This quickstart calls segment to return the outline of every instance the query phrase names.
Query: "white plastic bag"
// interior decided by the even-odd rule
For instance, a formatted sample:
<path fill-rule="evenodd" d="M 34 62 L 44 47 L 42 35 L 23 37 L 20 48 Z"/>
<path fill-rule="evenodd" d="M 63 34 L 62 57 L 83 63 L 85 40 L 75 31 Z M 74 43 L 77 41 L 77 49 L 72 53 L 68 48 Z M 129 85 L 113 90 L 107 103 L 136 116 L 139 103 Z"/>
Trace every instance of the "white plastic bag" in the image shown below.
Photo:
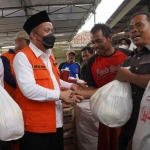
<path fill-rule="evenodd" d="M 132 96 L 130 84 L 126 82 L 120 82 L 117 80 L 115 80 L 105 85 L 96 91 L 93 95 L 90 100 L 90 105 L 91 111 L 93 115 L 97 120 L 106 125 L 110 127 L 119 127 L 124 125 L 129 119 L 131 115 L 132 111 L 133 104 L 132 101 Z"/>
<path fill-rule="evenodd" d="M 10 96 L 1 85 L 0 88 L 0 140 L 6 141 L 13 140 L 17 139 L 22 137 L 24 133 L 24 125 L 23 121 L 22 112 L 20 108 L 17 104 Z"/>
<path fill-rule="evenodd" d="M 146 88 L 142 98 L 139 110 L 139 114 L 137 123 L 135 131 L 133 136 L 132 145 L 132 150 L 149 150 L 150 148 L 150 80 Z"/>

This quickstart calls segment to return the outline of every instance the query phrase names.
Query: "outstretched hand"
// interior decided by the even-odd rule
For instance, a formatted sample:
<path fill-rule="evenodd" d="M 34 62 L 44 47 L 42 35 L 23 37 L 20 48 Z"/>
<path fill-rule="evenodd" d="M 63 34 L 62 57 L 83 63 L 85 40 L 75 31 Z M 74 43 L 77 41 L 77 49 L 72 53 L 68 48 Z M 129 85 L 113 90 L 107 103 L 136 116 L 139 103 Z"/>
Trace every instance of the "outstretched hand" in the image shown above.
<path fill-rule="evenodd" d="M 73 90 L 73 91 L 78 89 L 79 87 L 80 86 L 76 84 L 72 84 L 70 89 Z"/>
<path fill-rule="evenodd" d="M 71 90 L 67 90 L 65 91 L 61 91 L 60 94 L 60 99 L 64 102 L 68 104 L 72 104 L 73 105 L 77 103 L 80 103 L 82 99 L 83 101 L 84 97 L 81 95 L 71 95 L 72 91 Z"/>
<path fill-rule="evenodd" d="M 77 83 L 78 87 L 78 91 L 80 89 L 84 90 L 88 88 L 87 84 L 86 86 L 87 82 L 83 82 L 85 83 Z"/>
<path fill-rule="evenodd" d="M 82 96 L 83 98 L 82 93 L 82 91 L 80 90 L 74 90 L 76 91 L 72 91 L 70 97 L 73 97 L 75 94 L 77 97 L 80 96 L 78 97 Z"/>

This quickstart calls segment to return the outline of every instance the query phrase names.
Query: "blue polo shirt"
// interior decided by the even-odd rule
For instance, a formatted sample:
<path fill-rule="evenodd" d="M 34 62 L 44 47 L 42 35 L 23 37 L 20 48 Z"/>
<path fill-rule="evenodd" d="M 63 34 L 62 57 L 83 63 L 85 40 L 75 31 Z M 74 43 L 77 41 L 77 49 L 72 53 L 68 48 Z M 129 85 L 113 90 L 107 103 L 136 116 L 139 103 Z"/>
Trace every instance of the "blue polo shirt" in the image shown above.
<path fill-rule="evenodd" d="M 80 79 L 80 65 L 76 62 L 74 62 L 70 64 L 66 62 L 64 62 L 60 64 L 59 67 L 60 70 L 63 69 L 67 68 L 65 67 L 69 68 L 70 72 L 70 76 L 76 78 L 76 75 L 77 73 Z"/>

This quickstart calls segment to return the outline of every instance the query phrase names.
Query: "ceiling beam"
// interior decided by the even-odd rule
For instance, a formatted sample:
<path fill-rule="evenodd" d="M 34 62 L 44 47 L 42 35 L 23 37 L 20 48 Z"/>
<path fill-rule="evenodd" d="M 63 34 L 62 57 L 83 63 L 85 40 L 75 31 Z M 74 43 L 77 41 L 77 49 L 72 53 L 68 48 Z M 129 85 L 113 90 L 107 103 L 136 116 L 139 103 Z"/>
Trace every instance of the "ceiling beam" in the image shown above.
<path fill-rule="evenodd" d="M 86 17 L 90 15 L 90 13 L 93 13 L 94 14 L 98 5 L 100 4 L 101 0 L 95 0 L 93 4 L 92 6 L 91 4 L 91 7 L 83 17 L 83 20 L 82 18 L 79 24 L 76 28 L 75 31 L 77 31 L 73 33 L 70 37 L 69 41 L 71 41 L 73 37 L 74 37 L 76 33 L 79 29 L 79 27 L 80 29 L 85 22 L 87 20 L 84 18 L 88 18 Z"/>
<path fill-rule="evenodd" d="M 113 17 L 114 20 L 109 24 L 108 24 L 112 29 L 113 25 L 114 27 L 116 23 L 117 25 L 117 22 L 123 18 L 127 13 L 128 12 L 136 5 L 137 5 L 137 3 L 141 0 L 131 0 L 121 12 L 114 18 Z"/>
<path fill-rule="evenodd" d="M 28 20 L 30 14 L 31 15 L 32 15 L 31 10 L 30 12 L 27 8 L 27 3 L 30 4 L 31 4 L 31 0 L 19 0 L 20 3 L 22 8 L 23 8 L 23 9 L 25 13 L 26 18 L 27 17 Z"/>
<path fill-rule="evenodd" d="M 71 4 L 39 4 L 35 5 L 29 4 L 31 5 L 26 5 L 26 8 L 32 7 L 36 7 L 49 6 L 47 7 L 52 6 L 70 6 L 74 5 L 72 6 L 79 5 L 81 6 L 84 5 L 82 6 L 87 5 L 93 5 L 93 3 L 75 3 Z M 6 8 L 6 10 L 11 9 L 18 9 L 23 7 L 19 6 L 13 7 L 14 6 L 10 7 L 3 7 L 5 8 L 1 7 L 3 8 L 0 7 L 0 11 L 1 9 L 5 10 Z M 18 0 L 21 1 L 27 1 L 25 0 Z"/>

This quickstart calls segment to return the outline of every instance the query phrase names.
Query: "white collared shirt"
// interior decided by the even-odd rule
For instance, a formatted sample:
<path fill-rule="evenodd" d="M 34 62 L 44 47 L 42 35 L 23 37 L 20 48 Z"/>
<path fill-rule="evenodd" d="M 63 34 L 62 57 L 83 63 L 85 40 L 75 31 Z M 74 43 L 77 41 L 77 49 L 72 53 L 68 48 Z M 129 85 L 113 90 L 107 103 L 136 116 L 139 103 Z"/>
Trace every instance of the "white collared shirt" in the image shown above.
<path fill-rule="evenodd" d="M 0 59 L 0 85 L 3 86 L 4 86 L 4 69 L 3 64 L 1 58 Z"/>
<path fill-rule="evenodd" d="M 16 77 L 17 82 L 19 87 L 23 94 L 23 95 L 29 99 L 42 102 L 47 101 L 55 101 L 56 105 L 56 126 L 57 128 L 62 127 L 62 105 L 61 100 L 59 100 L 60 95 L 60 91 L 58 83 L 54 74 L 52 70 L 51 62 L 49 60 L 49 56 L 50 56 L 52 52 L 50 49 L 46 51 L 46 53 L 43 52 L 39 49 L 32 43 L 30 42 L 29 46 L 37 58 L 40 57 L 49 71 L 51 77 L 53 82 L 54 88 L 54 90 L 53 90 L 46 88 L 43 87 L 37 84 L 36 83 L 34 76 L 33 69 L 28 59 L 24 53 L 22 52 L 17 53 L 15 56 L 13 63 L 14 70 Z M 61 80 L 60 81 L 61 86 L 68 88 L 70 88 L 72 84 Z"/>

